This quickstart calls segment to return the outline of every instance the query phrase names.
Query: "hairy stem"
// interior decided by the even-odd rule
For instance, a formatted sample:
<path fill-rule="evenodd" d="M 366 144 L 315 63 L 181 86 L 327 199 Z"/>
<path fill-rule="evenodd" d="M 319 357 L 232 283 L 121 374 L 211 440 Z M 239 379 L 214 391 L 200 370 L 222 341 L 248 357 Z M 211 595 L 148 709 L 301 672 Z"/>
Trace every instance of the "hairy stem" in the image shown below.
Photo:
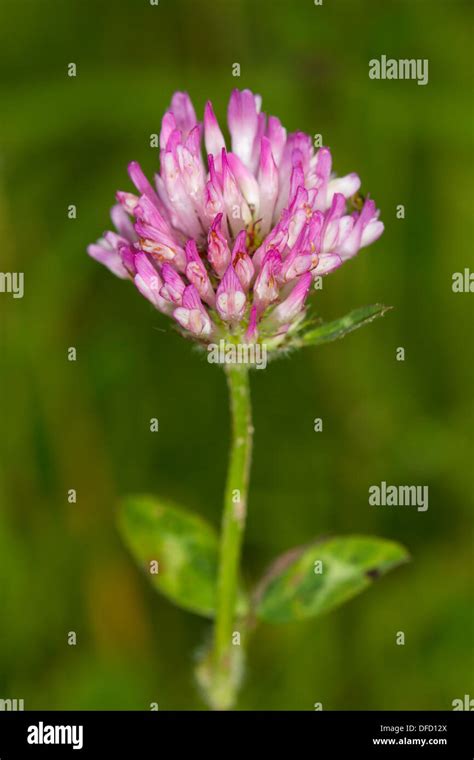
<path fill-rule="evenodd" d="M 221 537 L 217 597 L 217 609 L 212 657 L 213 663 L 215 693 L 214 706 L 221 710 L 232 706 L 238 686 L 239 676 L 235 671 L 239 669 L 240 653 L 232 651 L 241 648 L 233 646 L 232 637 L 235 630 L 240 558 L 246 514 L 253 431 L 251 413 L 249 375 L 248 368 L 242 365 L 226 365 L 226 371 L 228 380 L 232 421 L 232 432 L 229 467 L 225 492 Z"/>

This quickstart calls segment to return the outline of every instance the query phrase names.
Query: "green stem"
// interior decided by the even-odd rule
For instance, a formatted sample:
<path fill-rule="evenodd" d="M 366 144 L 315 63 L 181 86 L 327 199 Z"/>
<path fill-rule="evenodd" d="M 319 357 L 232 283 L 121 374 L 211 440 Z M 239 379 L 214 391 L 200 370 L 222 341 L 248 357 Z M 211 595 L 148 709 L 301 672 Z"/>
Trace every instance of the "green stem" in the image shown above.
<path fill-rule="evenodd" d="M 215 706 L 221 709 L 227 708 L 233 703 L 238 685 L 238 676 L 235 672 L 235 659 L 233 650 L 241 648 L 233 646 L 232 637 L 235 630 L 240 557 L 246 514 L 253 431 L 251 413 L 249 374 L 248 368 L 242 365 L 225 365 L 228 380 L 232 421 L 232 434 L 229 466 L 225 494 L 221 537 L 217 597 L 217 610 L 214 639 L 213 658 Z"/>

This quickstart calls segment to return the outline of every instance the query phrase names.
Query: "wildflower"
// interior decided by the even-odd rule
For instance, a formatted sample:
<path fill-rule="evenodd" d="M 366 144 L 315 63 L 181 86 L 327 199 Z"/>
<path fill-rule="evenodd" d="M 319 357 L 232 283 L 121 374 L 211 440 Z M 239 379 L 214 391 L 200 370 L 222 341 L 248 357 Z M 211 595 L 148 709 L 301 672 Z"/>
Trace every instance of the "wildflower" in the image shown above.
<path fill-rule="evenodd" d="M 232 423 L 229 467 L 218 550 L 213 528 L 190 513 L 148 496 L 130 497 L 122 507 L 120 525 L 123 536 L 142 566 L 148 560 L 151 543 L 164 554 L 165 571 L 153 583 L 179 606 L 215 619 L 213 639 L 200 653 L 195 676 L 206 700 L 213 709 L 229 709 L 234 703 L 242 681 L 246 632 L 258 619 L 275 622 L 309 617 L 339 604 L 367 585 L 366 580 L 407 558 L 404 548 L 393 543 L 359 536 L 338 538 L 316 546 L 330 566 L 349 568 L 332 574 L 332 593 L 328 595 L 318 580 L 313 583 L 314 544 L 284 554 L 249 595 L 240 584 L 240 558 L 247 507 L 253 431 L 248 367 L 265 368 L 269 357 L 296 346 L 326 344 L 386 313 L 381 304 L 360 308 L 328 324 L 314 325 L 307 311 L 314 278 L 330 273 L 379 237 L 384 229 L 374 202 L 359 195 L 360 179 L 355 173 L 335 177 L 329 148 L 314 149 L 311 137 L 301 132 L 288 134 L 278 119 L 261 112 L 261 98 L 248 90 L 233 90 L 228 107 L 230 142 L 226 141 L 209 101 L 200 124 L 188 94 L 177 92 L 163 118 L 160 135 L 160 170 L 151 184 L 135 161 L 129 165 L 129 174 L 137 192 L 120 191 L 111 213 L 114 229 L 88 248 L 89 254 L 121 278 L 128 278 L 155 308 L 172 319 L 182 334 L 208 350 L 208 362 L 223 364 L 228 382 Z M 181 561 L 165 561 L 177 553 Z"/>
<path fill-rule="evenodd" d="M 116 231 L 108 232 L 87 251 L 120 278 L 131 278 L 140 292 L 160 311 L 170 316 L 184 334 L 205 345 L 230 335 L 268 343 L 270 348 L 286 348 L 304 324 L 313 279 L 331 272 L 383 234 L 383 226 L 374 202 L 366 198 L 356 211 L 350 201 L 361 185 L 357 173 L 336 178 L 332 171 L 332 156 L 326 146 L 315 151 L 310 137 L 300 131 L 288 135 L 278 119 L 261 112 L 261 98 L 248 90 L 233 90 L 228 107 L 229 146 L 227 145 L 210 102 L 205 105 L 203 124 L 199 123 L 188 94 L 175 92 L 169 110 L 164 114 L 160 135 L 160 171 L 152 185 L 136 162 L 129 164 L 129 174 L 137 193 L 119 192 L 111 214 Z"/>

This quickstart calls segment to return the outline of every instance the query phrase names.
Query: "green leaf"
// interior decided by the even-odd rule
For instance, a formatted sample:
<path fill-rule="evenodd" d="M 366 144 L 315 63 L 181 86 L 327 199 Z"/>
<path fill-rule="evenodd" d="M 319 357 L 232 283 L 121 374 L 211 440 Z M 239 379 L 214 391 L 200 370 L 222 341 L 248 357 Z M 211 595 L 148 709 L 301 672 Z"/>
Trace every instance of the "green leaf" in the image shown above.
<path fill-rule="evenodd" d="M 200 517 L 160 499 L 144 495 L 127 497 L 122 504 L 119 516 L 119 526 L 122 537 L 136 560 L 146 573 L 157 590 L 177 605 L 189 611 L 208 617 L 213 617 L 215 613 L 216 592 L 218 565 L 218 539 L 215 530 Z M 153 560 L 158 562 L 158 574 L 149 571 Z M 242 610 L 242 601 L 238 610 Z"/>
<path fill-rule="evenodd" d="M 281 623 L 305 619 L 323 614 L 345 602 L 365 589 L 378 577 L 409 559 L 408 553 L 403 546 L 389 540 L 360 536 L 330 538 L 292 550 L 278 559 L 269 569 L 255 593 L 255 611 L 258 618 L 269 623 Z"/>
<path fill-rule="evenodd" d="M 321 325 L 308 331 L 300 336 L 296 342 L 298 347 L 313 346 L 334 341 L 382 316 L 393 307 L 380 304 L 373 304 L 373 305 L 357 308 L 341 318 Z"/>

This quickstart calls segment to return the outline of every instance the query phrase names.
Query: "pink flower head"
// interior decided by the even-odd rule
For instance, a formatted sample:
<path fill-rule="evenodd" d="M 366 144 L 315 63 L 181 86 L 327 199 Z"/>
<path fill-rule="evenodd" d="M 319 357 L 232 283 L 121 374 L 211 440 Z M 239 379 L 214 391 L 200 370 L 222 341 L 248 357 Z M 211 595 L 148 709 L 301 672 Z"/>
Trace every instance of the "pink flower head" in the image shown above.
<path fill-rule="evenodd" d="M 210 101 L 206 104 L 202 123 L 198 122 L 193 105 L 187 93 L 176 92 L 163 118 L 160 135 L 160 169 L 151 183 L 136 162 L 129 163 L 129 174 L 137 192 L 119 192 L 111 214 L 116 231 L 108 232 L 87 251 L 120 278 L 131 278 L 140 292 L 160 311 L 171 317 L 183 333 L 203 344 L 231 335 L 254 342 L 267 342 L 270 348 L 287 347 L 306 313 L 312 280 L 329 273 L 381 236 L 384 228 L 373 200 L 359 197 L 360 178 L 354 173 L 339 178 L 333 174 L 331 153 L 325 146 L 315 151 L 310 136 L 298 131 L 289 135 L 276 117 L 261 112 L 261 98 L 248 90 L 234 90 L 227 109 L 230 144 L 226 142 Z"/>

